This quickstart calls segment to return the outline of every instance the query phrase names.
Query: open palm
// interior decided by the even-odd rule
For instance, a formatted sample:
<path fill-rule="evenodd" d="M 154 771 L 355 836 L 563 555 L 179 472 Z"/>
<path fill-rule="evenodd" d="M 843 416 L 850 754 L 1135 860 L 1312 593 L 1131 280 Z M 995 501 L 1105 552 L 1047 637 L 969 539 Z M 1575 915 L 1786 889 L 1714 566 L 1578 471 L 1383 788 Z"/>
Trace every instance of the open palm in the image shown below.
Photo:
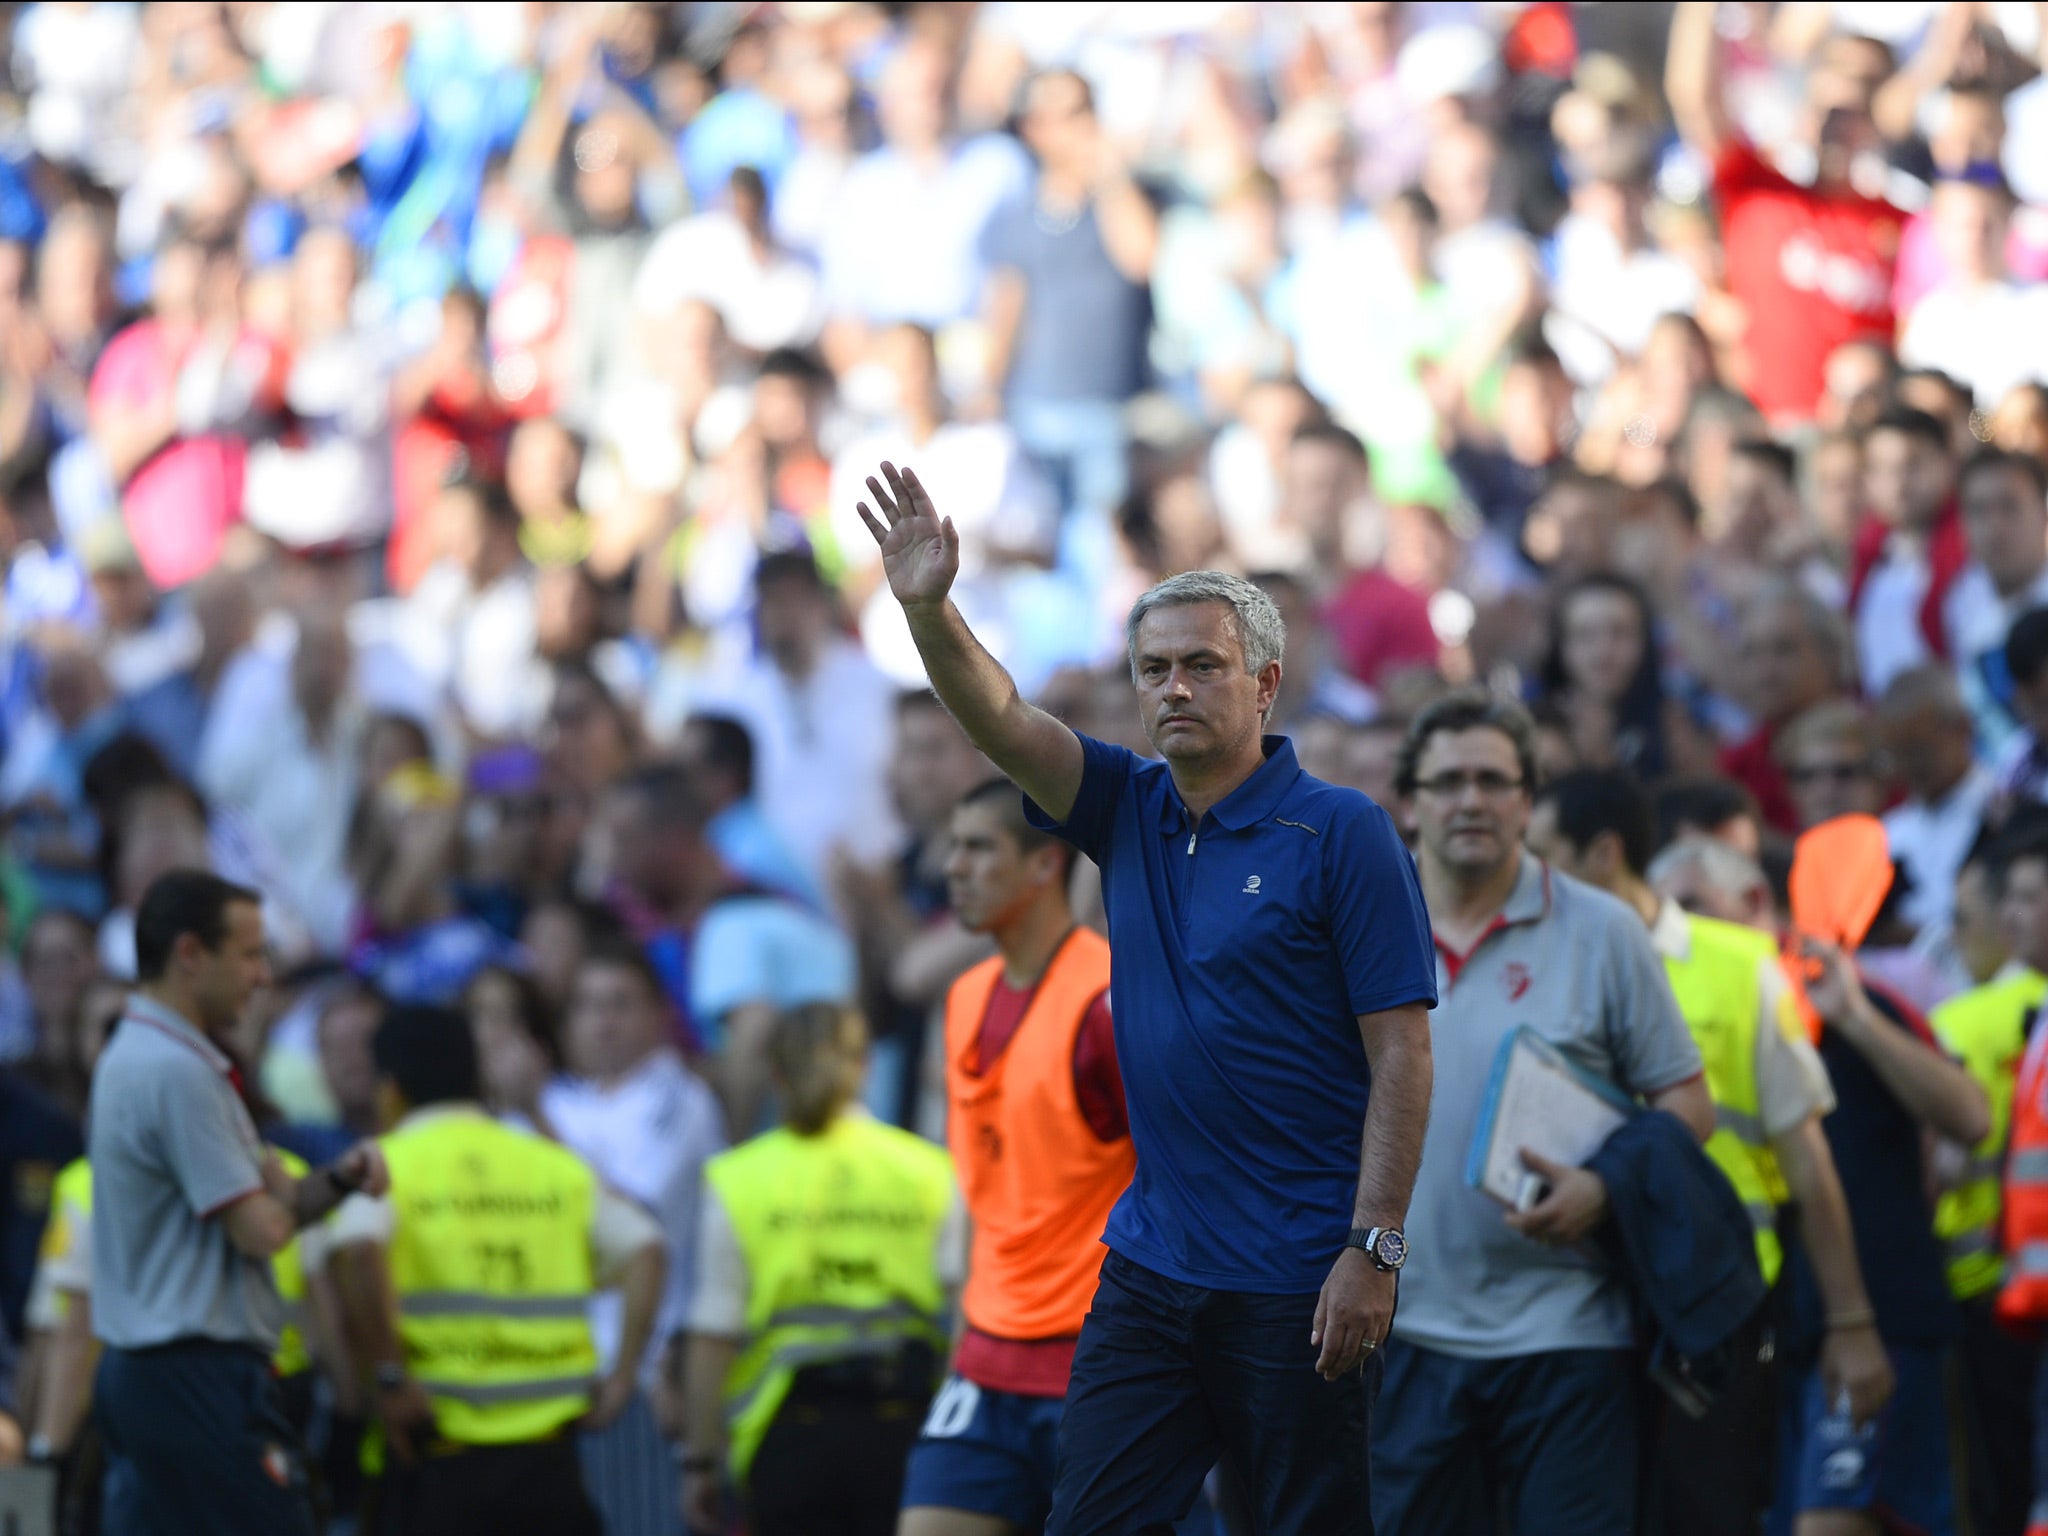
<path fill-rule="evenodd" d="M 882 481 L 871 475 L 866 482 L 879 514 L 865 500 L 858 505 L 859 514 L 877 542 L 892 593 L 905 607 L 940 602 L 946 597 L 959 570 L 959 538 L 950 520 L 941 518 L 912 470 L 899 469 L 885 461 L 880 467 Z"/>

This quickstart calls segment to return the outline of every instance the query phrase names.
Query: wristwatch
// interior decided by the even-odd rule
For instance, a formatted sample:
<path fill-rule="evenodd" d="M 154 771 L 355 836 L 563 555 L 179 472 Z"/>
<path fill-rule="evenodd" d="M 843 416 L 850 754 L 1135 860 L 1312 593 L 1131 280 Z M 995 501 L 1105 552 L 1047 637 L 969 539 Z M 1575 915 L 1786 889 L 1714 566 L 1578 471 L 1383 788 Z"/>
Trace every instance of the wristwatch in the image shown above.
<path fill-rule="evenodd" d="M 1386 1272 L 1398 1272 L 1406 1262 L 1408 1250 L 1404 1234 L 1397 1228 L 1385 1227 L 1353 1228 L 1347 1240 L 1347 1246 L 1359 1249 L 1365 1253 L 1379 1271 Z"/>

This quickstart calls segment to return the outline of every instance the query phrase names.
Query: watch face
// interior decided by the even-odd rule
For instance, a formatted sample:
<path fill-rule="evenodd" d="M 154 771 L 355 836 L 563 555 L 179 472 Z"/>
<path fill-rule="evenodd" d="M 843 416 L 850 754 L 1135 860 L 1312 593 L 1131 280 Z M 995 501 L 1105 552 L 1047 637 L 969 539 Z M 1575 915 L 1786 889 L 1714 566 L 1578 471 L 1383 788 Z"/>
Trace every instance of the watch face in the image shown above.
<path fill-rule="evenodd" d="M 1379 1233 L 1375 1247 L 1375 1257 L 1389 1269 L 1398 1268 L 1404 1263 L 1407 1253 L 1405 1238 L 1401 1232 L 1389 1229 Z"/>

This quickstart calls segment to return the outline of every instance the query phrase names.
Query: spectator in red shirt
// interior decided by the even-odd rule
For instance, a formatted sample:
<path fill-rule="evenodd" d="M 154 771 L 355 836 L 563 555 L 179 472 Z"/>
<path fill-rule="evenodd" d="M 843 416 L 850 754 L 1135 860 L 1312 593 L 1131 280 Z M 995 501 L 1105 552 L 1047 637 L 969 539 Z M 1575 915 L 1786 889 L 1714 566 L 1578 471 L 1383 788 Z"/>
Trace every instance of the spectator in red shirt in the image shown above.
<path fill-rule="evenodd" d="M 1712 190 L 1725 248 L 1728 287 L 1747 312 L 1748 392 L 1774 423 L 1811 420 L 1823 395 L 1825 364 L 1841 343 L 1866 335 L 1889 341 L 1895 331 L 1892 285 L 1904 214 L 1852 185 L 1849 171 L 1860 153 L 1877 147 L 1867 73 L 1848 66 L 1849 39 L 1835 39 L 1808 74 L 1806 107 L 1797 130 L 1817 169 L 1810 183 L 1797 182 L 1767 162 L 1734 126 L 1723 95 L 1720 53 L 1711 0 L 1688 0 L 1673 17 L 1665 85 L 1681 135 L 1713 168 Z"/>
<path fill-rule="evenodd" d="M 1376 689 L 1404 669 L 1436 666 L 1440 645 L 1430 620 L 1427 595 L 1402 584 L 1377 564 L 1355 569 L 1347 555 L 1361 520 L 1372 515 L 1370 462 L 1364 444 L 1351 432 L 1328 421 L 1312 421 L 1296 430 L 1284 466 L 1280 523 L 1303 529 L 1312 551 L 1311 581 L 1322 583 L 1326 619 L 1338 660 L 1353 677 Z"/>
<path fill-rule="evenodd" d="M 1722 753 L 1721 770 L 1751 790 L 1768 826 L 1786 833 L 1797 832 L 1802 822 L 1776 749 L 1779 731 L 1815 704 L 1846 692 L 1851 674 L 1851 643 L 1838 614 L 1798 583 L 1786 580 L 1762 588 L 1745 609 L 1740 626 L 1739 659 L 1747 700 L 1757 723 L 1752 735 Z"/>

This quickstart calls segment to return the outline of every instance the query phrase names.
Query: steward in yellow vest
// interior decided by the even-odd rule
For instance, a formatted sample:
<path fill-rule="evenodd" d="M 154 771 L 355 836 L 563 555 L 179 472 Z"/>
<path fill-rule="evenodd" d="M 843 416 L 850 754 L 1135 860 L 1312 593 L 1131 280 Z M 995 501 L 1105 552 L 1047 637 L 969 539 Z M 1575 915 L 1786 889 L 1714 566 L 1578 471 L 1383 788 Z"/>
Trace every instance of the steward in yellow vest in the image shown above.
<path fill-rule="evenodd" d="M 2012 1121 L 2015 1081 L 2029 1019 L 2048 995 L 2048 976 L 2016 962 L 1989 983 L 1962 994 L 1935 1009 L 1929 1021 L 1937 1038 L 1984 1088 L 1990 1105 L 1992 1128 L 1986 1139 L 1968 1151 L 1968 1163 L 1937 1199 L 1934 1229 L 1946 1246 L 1949 1288 L 1963 1302 L 1996 1292 L 2005 1272 L 1999 1239 L 2002 1170 Z"/>
<path fill-rule="evenodd" d="M 817 1004 L 785 1014 L 776 1025 L 769 1050 L 785 1124 L 709 1162 L 684 1379 L 686 1425 L 685 1512 L 697 1530 L 722 1530 L 724 1473 L 745 1493 L 752 1536 L 801 1536 L 823 1529 L 889 1529 L 899 1500 L 904 1463 L 933 1392 L 945 1346 L 940 1251 L 958 1207 L 950 1159 L 943 1150 L 851 1108 L 865 1070 L 866 1029 L 858 1013 Z"/>
<path fill-rule="evenodd" d="M 1789 1197 L 1801 1207 L 1800 1231 L 1829 1316 L 1820 1364 L 1830 1396 L 1846 1391 L 1865 1418 L 1890 1398 L 1895 1378 L 1863 1282 L 1841 1183 L 1820 1121 L 1835 1105 L 1824 1071 L 1787 1011 L 1774 938 L 1765 932 L 1690 914 L 1652 889 L 1647 879 L 1655 819 L 1646 791 L 1627 773 L 1581 769 L 1544 786 L 1526 834 L 1530 849 L 1565 873 L 1607 891 L 1632 907 L 1644 921 L 1701 1056 L 1717 1127 L 1704 1149 L 1728 1177 L 1751 1215 L 1762 1274 L 1775 1283 L 1785 1257 L 1776 1216 Z M 1771 1496 L 1771 1428 L 1778 1383 L 1761 1316 L 1754 1323 L 1756 1349 L 1737 1360 L 1727 1389 L 1701 1420 L 1668 1414 L 1654 1458 L 1649 1498 L 1664 1524 L 1689 1531 L 1754 1531 Z M 1704 859 L 1722 879 L 1764 879 L 1741 855 L 1716 843 Z M 1696 885 L 1707 869 L 1688 868 Z"/>
<path fill-rule="evenodd" d="M 394 1173 L 388 1198 L 352 1198 L 334 1217 L 333 1262 L 361 1362 L 372 1379 L 380 1438 L 369 1448 L 372 1463 L 390 1462 L 380 1493 L 381 1530 L 399 1536 L 461 1530 L 467 1536 L 598 1536 L 600 1525 L 583 1487 L 573 1431 L 610 1422 L 628 1403 L 654 1321 L 665 1269 L 660 1230 L 638 1207 L 602 1189 L 586 1163 L 552 1141 L 501 1125 L 480 1108 L 476 1051 L 466 1019 L 449 1009 L 394 1009 L 375 1039 L 385 1160 Z M 624 1292 L 625 1318 L 619 1362 L 603 1381 L 587 1315 L 592 1293 L 616 1282 Z"/>

